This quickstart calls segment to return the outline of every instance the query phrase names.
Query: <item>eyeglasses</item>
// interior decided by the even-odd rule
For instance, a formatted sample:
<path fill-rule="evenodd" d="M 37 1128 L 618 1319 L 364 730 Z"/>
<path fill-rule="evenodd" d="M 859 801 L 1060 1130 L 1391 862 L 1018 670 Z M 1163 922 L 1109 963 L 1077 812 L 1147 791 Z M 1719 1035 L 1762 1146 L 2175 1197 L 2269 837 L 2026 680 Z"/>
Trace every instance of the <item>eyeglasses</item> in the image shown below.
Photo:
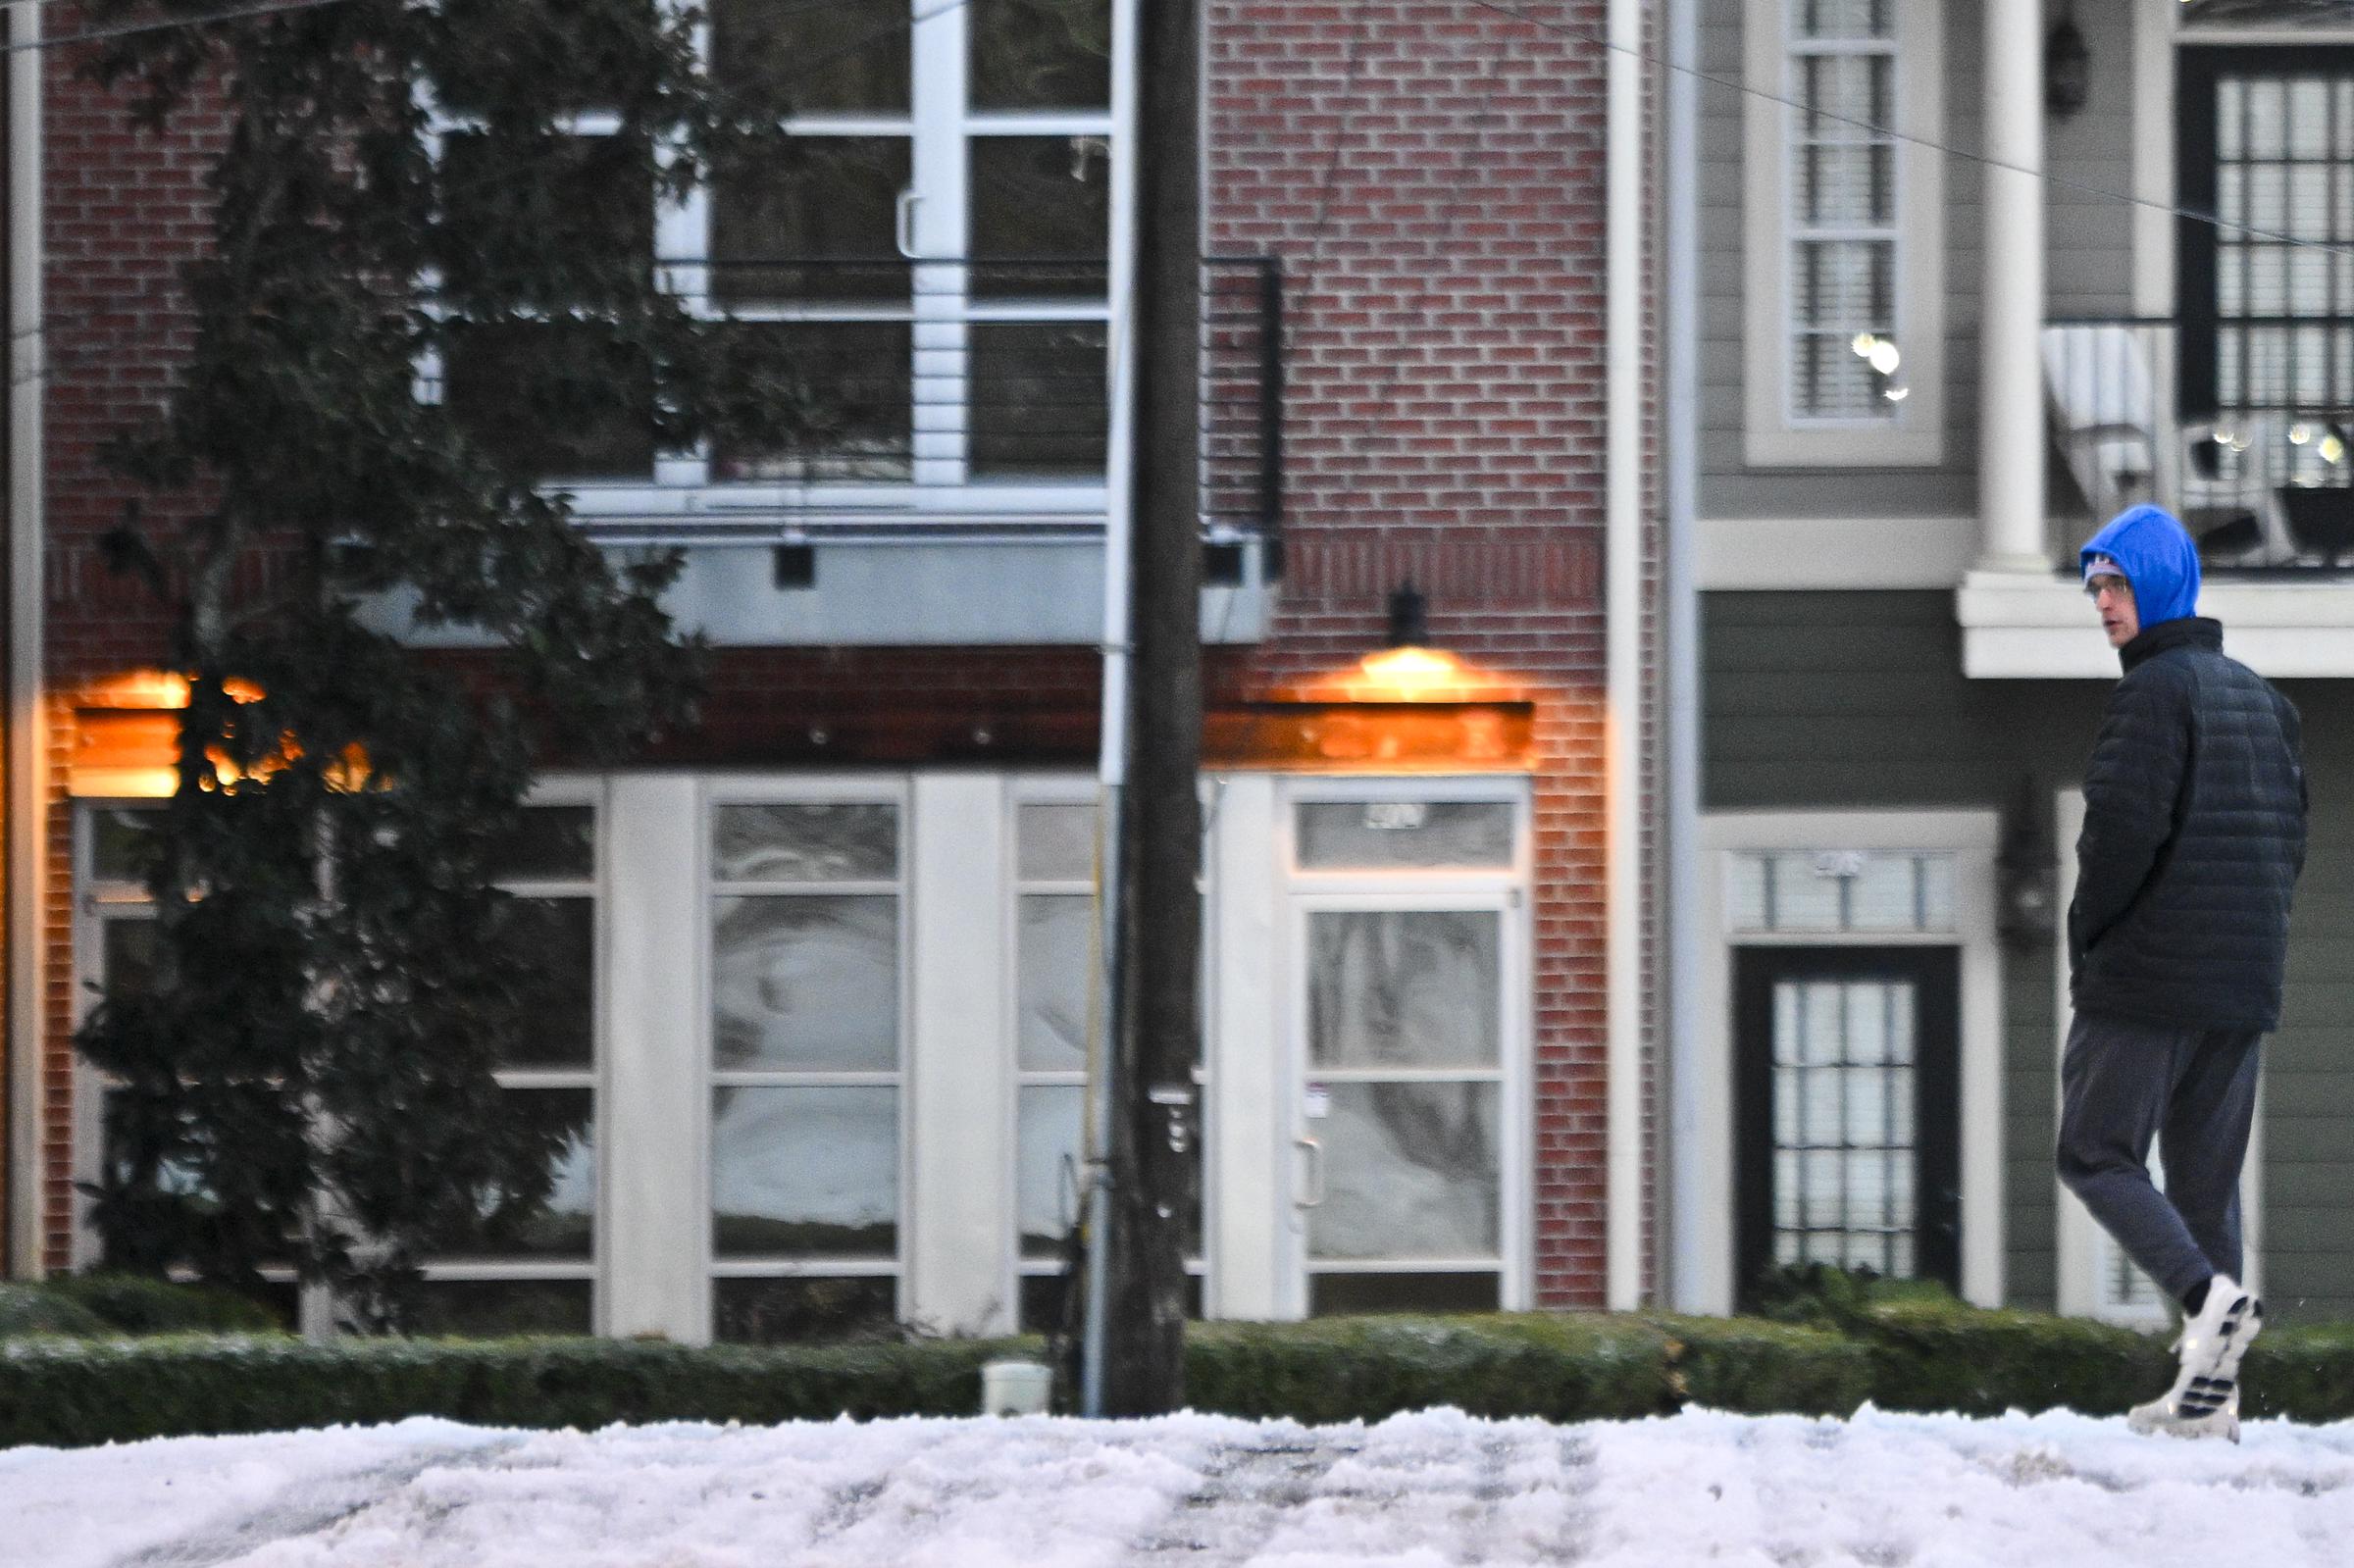
<path fill-rule="evenodd" d="M 2131 590 L 2129 582 L 2122 577 L 2111 575 L 2098 575 L 2086 581 L 2083 591 L 2088 598 L 2097 598 L 2102 591 L 2109 590 L 2129 594 Z"/>

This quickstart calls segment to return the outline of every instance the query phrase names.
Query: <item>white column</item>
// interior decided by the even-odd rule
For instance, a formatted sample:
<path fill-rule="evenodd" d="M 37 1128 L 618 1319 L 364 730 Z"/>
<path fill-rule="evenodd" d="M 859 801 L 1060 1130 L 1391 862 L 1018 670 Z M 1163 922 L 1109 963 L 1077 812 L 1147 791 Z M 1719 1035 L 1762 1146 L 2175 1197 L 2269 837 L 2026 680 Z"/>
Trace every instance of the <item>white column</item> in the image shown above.
<path fill-rule="evenodd" d="M 2044 283 L 2042 48 L 2044 33 L 2041 0 L 1984 0 L 1985 62 L 1983 256 L 1979 391 L 1981 572 L 2042 572 L 2049 569 L 2045 500 L 2045 418 L 2039 364 Z"/>
<path fill-rule="evenodd" d="M 1208 1043 L 1209 1132 L 1203 1197 L 1212 1252 L 1209 1316 L 1259 1322 L 1298 1314 L 1285 1284 L 1291 1272 L 1293 1208 L 1291 1125 L 1301 1087 L 1289 1071 L 1279 994 L 1279 908 L 1275 780 L 1265 774 L 1232 774 L 1217 779 L 1209 957 L 1214 978 Z"/>
<path fill-rule="evenodd" d="M 1004 783 L 1000 775 L 917 775 L 913 788 L 908 862 L 911 1001 L 906 1076 L 910 1147 L 904 1313 L 908 1320 L 952 1335 L 1011 1333 L 1016 1315 L 1010 1258 L 1014 1231 L 1012 1064 L 1008 1029 Z"/>
<path fill-rule="evenodd" d="M 605 1288 L 604 1332 L 618 1337 L 655 1333 L 688 1344 L 710 1340 L 709 1240 L 711 1223 L 705 1132 L 709 1078 L 702 944 L 701 792 L 691 776 L 625 773 L 609 785 L 604 826 L 607 840 L 602 949 L 604 1091 L 599 1104 L 598 1154 L 604 1170 L 600 1255 Z"/>

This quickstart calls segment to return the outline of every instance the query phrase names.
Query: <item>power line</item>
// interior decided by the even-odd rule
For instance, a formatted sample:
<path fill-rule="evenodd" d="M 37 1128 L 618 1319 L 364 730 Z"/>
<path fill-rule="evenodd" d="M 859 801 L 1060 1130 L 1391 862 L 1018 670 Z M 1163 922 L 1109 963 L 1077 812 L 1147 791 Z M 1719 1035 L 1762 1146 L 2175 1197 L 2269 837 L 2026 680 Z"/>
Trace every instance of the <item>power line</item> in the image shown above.
<path fill-rule="evenodd" d="M 1694 67 L 1683 67 L 1644 47 L 1613 42 L 1605 31 L 1537 15 L 1510 0 L 1468 0 L 1469 4 L 1557 35 L 1574 38 L 1728 90 L 1950 157 L 2027 176 L 2049 185 L 2100 199 L 2152 210 L 2256 239 L 2333 256 L 2354 257 L 2354 247 L 2303 238 L 2226 220 L 2214 213 L 2138 196 L 1991 157 L 1983 153 L 1856 117 L 1814 107 L 1784 94 Z M 274 4 L 234 9 L 9 46 L 12 50 L 333 6 L 345 0 L 280 0 Z M 781 85 L 810 76 L 872 44 L 970 4 L 975 0 L 944 0 L 938 5 L 871 31 L 770 85 Z M 1320 182 L 1318 211 L 1311 234 L 1310 274 L 1316 265 L 1331 219 L 1332 194 L 1346 150 L 1347 113 L 1345 106 L 1331 160 Z M 1361 11 L 1352 40 L 1344 91 L 1345 103 L 1359 71 L 1368 14 Z M 117 332 L 84 350 L 83 358 L 135 338 L 136 333 Z M 793 11 L 834 9 L 844 0 L 808 0 Z M 13 385 L 47 379 L 49 366 L 13 379 Z M 39 336 L 54 329 L 49 324 L 19 330 L 18 339 Z M 0 5 L 48 4 L 55 0 L 0 0 Z M 78 314 L 84 321 L 106 307 L 94 307 Z"/>
<path fill-rule="evenodd" d="M 154 20 L 7 43 L 5 53 L 36 51 L 77 43 L 101 42 L 144 33 L 308 11 L 347 3 L 347 0 L 275 0 L 271 3 L 187 16 Z M 7 0 L 12 5 L 47 5 L 56 0 Z"/>

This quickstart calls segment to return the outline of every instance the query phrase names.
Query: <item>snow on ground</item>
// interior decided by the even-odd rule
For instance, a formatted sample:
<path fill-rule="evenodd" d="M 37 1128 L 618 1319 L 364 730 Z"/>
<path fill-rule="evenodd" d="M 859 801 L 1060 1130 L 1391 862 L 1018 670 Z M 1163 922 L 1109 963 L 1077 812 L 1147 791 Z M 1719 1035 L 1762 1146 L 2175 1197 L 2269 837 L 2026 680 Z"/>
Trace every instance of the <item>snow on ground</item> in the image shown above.
<path fill-rule="evenodd" d="M 1442 1410 L 1362 1426 L 1311 1428 L 1189 1415 L 1148 1422 L 928 1420 L 746 1429 L 685 1425 L 546 1434 L 496 1432 L 421 1419 L 376 1429 L 151 1442 L 87 1450 L 0 1450 L 0 1563 L 36 1568 L 1075 1568 L 1165 1564 L 1203 1568 L 1445 1568 L 1459 1564 L 1722 1565 L 1726 1568 L 1919 1568 L 2345 1564 L 2354 1547 L 2354 1425 L 2250 1424 L 2243 1445 L 2133 1437 L 2120 1422 L 2060 1412 L 1987 1420 L 1880 1413 L 1868 1406 L 1848 1421 L 1693 1413 L 1639 1423 L 1483 1422 Z"/>

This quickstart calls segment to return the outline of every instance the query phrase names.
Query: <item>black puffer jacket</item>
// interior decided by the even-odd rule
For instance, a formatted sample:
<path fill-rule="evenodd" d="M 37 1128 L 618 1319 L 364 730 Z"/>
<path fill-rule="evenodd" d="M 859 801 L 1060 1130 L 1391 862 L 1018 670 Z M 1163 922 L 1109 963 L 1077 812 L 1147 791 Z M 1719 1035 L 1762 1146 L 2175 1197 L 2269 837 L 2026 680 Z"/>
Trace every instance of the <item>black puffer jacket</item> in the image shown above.
<path fill-rule="evenodd" d="M 2084 828 L 2077 846 L 2078 882 L 2068 927 L 2073 1005 L 2081 1012 L 2129 1017 L 2181 1027 L 2272 1030 L 2278 1022 L 2290 897 L 2305 855 L 2307 801 L 2297 710 L 2262 678 L 2222 652 L 2222 632 L 2215 620 L 2186 618 L 2162 622 L 2144 631 L 2121 650 L 2125 672 L 2110 700 L 2086 775 Z"/>

